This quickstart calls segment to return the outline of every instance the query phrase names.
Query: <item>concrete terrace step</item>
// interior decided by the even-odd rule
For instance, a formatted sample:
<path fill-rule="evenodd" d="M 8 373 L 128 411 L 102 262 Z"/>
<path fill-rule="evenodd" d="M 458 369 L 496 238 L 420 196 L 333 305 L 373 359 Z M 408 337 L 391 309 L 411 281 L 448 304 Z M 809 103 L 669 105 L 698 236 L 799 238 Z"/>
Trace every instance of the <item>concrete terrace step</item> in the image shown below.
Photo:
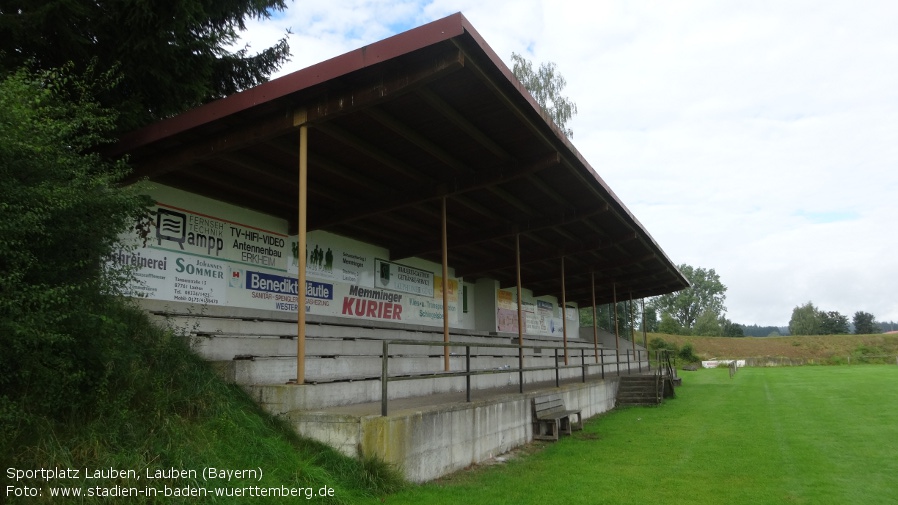
<path fill-rule="evenodd" d="M 238 384 L 282 384 L 295 379 L 296 363 L 295 355 L 277 356 L 253 356 L 243 359 L 213 360 L 214 365 L 225 379 Z M 327 382 L 351 380 L 378 379 L 382 376 L 382 358 L 378 356 L 354 356 L 350 355 L 328 356 L 307 356 L 305 362 L 305 382 Z M 391 357 L 388 364 L 390 377 L 403 375 L 441 373 L 444 369 L 444 359 L 442 355 L 429 356 Z M 496 371 L 517 369 L 518 356 L 510 357 L 477 356 L 471 359 L 471 371 Z M 555 356 L 527 356 L 524 361 L 524 368 L 555 367 Z M 450 371 L 461 372 L 467 368 L 465 356 L 450 356 Z M 601 374 L 602 365 L 588 362 L 587 374 Z M 582 375 L 579 361 L 570 361 L 576 368 L 565 369 L 567 373 Z M 604 364 L 606 374 L 616 373 L 617 367 L 609 361 Z M 554 374 L 554 370 L 547 370 L 548 373 Z"/>
<path fill-rule="evenodd" d="M 294 338 L 296 334 L 296 319 L 260 319 L 249 317 L 228 317 L 220 315 L 211 316 L 202 314 L 190 313 L 170 314 L 157 310 L 150 313 L 154 320 L 183 334 L 205 336 L 270 336 Z M 424 326 L 387 326 L 388 323 L 375 326 L 358 321 L 352 322 L 338 321 L 333 318 L 318 317 L 309 319 L 306 324 L 306 337 L 358 338 L 362 337 L 373 340 L 421 340 L 436 336 L 442 337 L 442 330 L 434 327 Z M 517 344 L 517 336 L 506 333 L 488 335 L 484 333 L 452 329 L 451 339 L 475 343 L 498 343 Z M 542 336 L 524 335 L 525 345 L 555 345 L 560 343 L 560 339 Z"/>
<path fill-rule="evenodd" d="M 296 384 L 245 384 L 241 385 L 265 410 L 277 415 L 298 411 L 315 411 L 341 406 L 347 406 L 381 401 L 381 382 L 378 378 L 366 380 L 349 380 L 337 382 Z M 388 399 L 393 400 L 447 393 L 464 393 L 466 389 L 465 377 L 450 377 L 430 376 L 413 380 L 391 381 L 388 385 Z M 472 391 L 479 391 L 497 388 L 518 387 L 518 375 L 516 371 L 505 373 L 471 376 Z M 555 379 L 554 370 L 525 373 L 525 390 L 536 384 L 553 384 Z M 560 381 L 570 383 L 579 383 L 582 377 L 579 369 L 560 370 Z M 600 371 L 596 370 L 587 380 L 594 381 L 600 377 Z"/>
<path fill-rule="evenodd" d="M 208 360 L 224 360 L 250 356 L 278 356 L 296 353 L 296 337 L 288 337 L 265 335 L 219 335 L 198 335 L 190 337 L 192 347 L 199 355 Z M 306 337 L 306 356 L 381 356 L 383 351 L 383 341 L 366 338 L 342 337 Z M 390 344 L 389 351 L 390 356 L 418 356 L 425 357 L 443 354 L 442 335 L 438 338 L 422 335 L 420 340 L 434 342 L 434 345 Z M 488 356 L 517 358 L 519 350 L 515 348 L 471 347 L 471 356 Z M 549 349 L 535 350 L 531 347 L 524 347 L 525 357 L 554 357 L 554 351 Z M 466 350 L 465 346 L 450 346 L 449 353 L 464 357 Z M 570 347 L 569 358 L 580 361 L 579 347 Z M 586 359 L 594 361 L 594 349 L 585 347 Z M 605 361 L 613 360 L 613 352 L 605 352 Z M 488 343 L 505 343 L 505 341 L 494 342 L 472 342 L 481 344 Z M 460 339 L 453 342 L 468 342 Z"/>
<path fill-rule="evenodd" d="M 250 356 L 278 356 L 296 353 L 296 323 L 291 321 L 256 320 L 188 315 L 170 316 L 154 315 L 156 319 L 190 338 L 193 348 L 206 360 L 224 360 Z M 389 350 L 390 355 L 413 356 L 431 356 L 443 353 L 443 334 L 433 329 L 402 330 L 393 328 L 373 328 L 349 325 L 309 323 L 306 332 L 306 354 L 322 356 L 351 356 L 382 355 L 383 340 L 409 340 L 434 342 L 434 346 L 391 344 Z M 472 344 L 471 350 L 472 356 L 518 356 L 518 348 L 488 347 L 477 346 L 493 344 L 516 345 L 518 340 L 504 336 L 462 333 L 452 333 L 449 338 L 452 342 Z M 554 349 L 533 349 L 542 346 L 558 346 L 562 343 L 557 339 L 529 336 L 524 338 L 525 356 L 554 356 Z M 584 342 L 572 342 L 569 348 L 569 358 L 580 360 L 581 348 L 587 359 L 594 359 L 594 347 Z M 465 346 L 450 346 L 450 352 L 456 355 L 465 355 Z M 606 360 L 612 359 L 613 351 L 604 349 Z"/>
<path fill-rule="evenodd" d="M 353 321 L 317 316 L 307 320 L 305 348 L 305 386 L 288 386 L 300 400 L 289 400 L 303 408 L 319 408 L 380 400 L 383 340 L 429 342 L 435 345 L 389 344 L 389 376 L 394 377 L 434 374 L 427 378 L 389 382 L 390 398 L 464 390 L 465 377 L 442 377 L 444 338 L 441 329 L 427 326 L 391 324 L 379 322 Z M 224 310 L 214 307 L 192 312 L 182 309 L 174 315 L 169 307 L 157 304 L 148 308 L 153 317 L 187 338 L 196 352 L 214 365 L 225 379 L 252 391 L 275 391 L 296 378 L 296 321 L 287 314 L 268 314 L 259 318 L 256 311 Z M 449 337 L 452 343 L 471 343 L 471 370 L 493 372 L 471 377 L 473 389 L 503 387 L 518 384 L 518 352 L 516 335 L 453 330 Z M 535 350 L 534 346 L 561 346 L 561 339 L 541 336 L 524 336 L 524 367 L 529 368 L 550 368 L 542 371 L 525 371 L 524 384 L 555 380 L 555 349 Z M 621 373 L 627 374 L 627 363 L 617 364 L 614 350 L 602 349 L 604 365 L 595 365 L 594 345 L 576 339 L 569 342 L 569 364 L 578 366 L 583 358 L 588 365 L 588 374 L 594 378 Z M 454 373 L 464 372 L 466 347 L 462 345 L 451 345 L 450 370 Z M 574 367 L 559 371 L 562 381 L 582 378 L 582 368 Z M 485 344 L 511 345 L 513 347 L 476 347 Z M 635 373 L 641 366 L 633 360 L 629 367 Z"/>

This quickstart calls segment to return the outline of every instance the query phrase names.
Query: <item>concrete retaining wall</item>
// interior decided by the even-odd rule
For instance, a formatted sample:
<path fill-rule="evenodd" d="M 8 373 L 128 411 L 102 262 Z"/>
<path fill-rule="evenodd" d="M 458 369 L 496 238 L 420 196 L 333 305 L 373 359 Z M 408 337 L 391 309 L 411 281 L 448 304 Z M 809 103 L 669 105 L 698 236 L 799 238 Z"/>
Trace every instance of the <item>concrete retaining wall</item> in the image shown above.
<path fill-rule="evenodd" d="M 533 435 L 531 398 L 552 392 L 560 392 L 567 407 L 582 409 L 584 419 L 614 408 L 618 378 L 585 383 L 564 385 L 560 388 L 521 394 L 513 394 L 467 403 L 453 403 L 395 412 L 385 417 L 374 415 L 357 416 L 322 412 L 307 412 L 293 411 L 287 416 L 296 431 L 301 435 L 321 441 L 351 456 L 375 456 L 400 468 L 408 479 L 415 482 L 427 481 L 484 461 L 532 441 Z"/>

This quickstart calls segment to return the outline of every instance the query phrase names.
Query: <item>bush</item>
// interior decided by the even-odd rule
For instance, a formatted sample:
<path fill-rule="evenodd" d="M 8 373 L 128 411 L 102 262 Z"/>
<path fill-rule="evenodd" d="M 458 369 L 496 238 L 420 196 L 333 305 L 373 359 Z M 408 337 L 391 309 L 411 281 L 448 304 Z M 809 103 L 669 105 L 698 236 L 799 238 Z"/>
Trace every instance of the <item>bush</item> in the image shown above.
<path fill-rule="evenodd" d="M 695 355 L 693 347 L 691 343 L 685 343 L 678 353 L 678 357 L 684 361 L 692 363 L 697 362 L 701 360 L 698 356 Z"/>
<path fill-rule="evenodd" d="M 115 115 L 91 102 L 91 87 L 63 70 L 32 75 L 22 71 L 5 77 L 0 84 L 0 230 L 0 319 L 0 416 L 11 417 L 10 412 L 22 410 L 52 415 L 75 409 L 90 408 L 96 392 L 103 388 L 110 372 L 108 365 L 117 349 L 108 342 L 122 327 L 109 310 L 115 303 L 115 293 L 125 278 L 124 272 L 107 267 L 106 261 L 120 234 L 130 226 L 145 208 L 148 200 L 128 190 L 115 188 L 115 183 L 128 172 L 125 163 L 105 161 L 94 151 L 114 125 Z"/>
<path fill-rule="evenodd" d="M 668 350 L 677 353 L 679 350 L 677 345 L 673 343 L 670 343 L 659 337 L 654 337 L 649 343 L 649 350 Z"/>

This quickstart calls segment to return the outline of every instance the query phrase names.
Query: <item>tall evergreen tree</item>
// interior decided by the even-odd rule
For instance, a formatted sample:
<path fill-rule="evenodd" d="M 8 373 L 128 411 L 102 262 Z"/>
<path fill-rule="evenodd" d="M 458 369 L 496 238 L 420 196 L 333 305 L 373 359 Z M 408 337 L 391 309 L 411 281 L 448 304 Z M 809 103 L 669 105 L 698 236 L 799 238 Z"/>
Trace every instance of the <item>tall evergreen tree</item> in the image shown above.
<path fill-rule="evenodd" d="M 0 0 L 0 72 L 9 73 L 21 67 L 29 67 L 32 71 L 62 68 L 71 62 L 75 73 L 81 75 L 92 65 L 101 75 L 114 68 L 121 78 L 117 85 L 96 97 L 102 106 L 120 111 L 119 129 L 130 129 L 261 83 L 288 59 L 289 49 L 286 38 L 254 55 L 247 48 L 231 50 L 248 18 L 267 18 L 272 11 L 285 9 L 285 0 Z"/>

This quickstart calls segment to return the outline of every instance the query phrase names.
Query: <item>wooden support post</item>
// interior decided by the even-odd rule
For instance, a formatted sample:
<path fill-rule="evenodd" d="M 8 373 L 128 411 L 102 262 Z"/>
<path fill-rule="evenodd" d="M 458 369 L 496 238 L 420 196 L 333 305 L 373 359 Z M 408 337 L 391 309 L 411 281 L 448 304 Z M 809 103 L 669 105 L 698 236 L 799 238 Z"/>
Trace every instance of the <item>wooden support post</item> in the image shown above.
<path fill-rule="evenodd" d="M 620 337 L 618 319 L 617 301 L 616 290 L 616 281 L 613 285 L 613 304 L 614 326 L 615 333 L 616 351 L 616 360 L 617 365 L 618 375 L 620 375 L 620 362 L 619 358 L 620 344 Z"/>
<path fill-rule="evenodd" d="M 591 271 L 591 289 L 592 303 L 593 325 L 594 340 L 595 362 L 598 363 L 599 356 L 597 339 L 598 341 L 597 314 L 596 306 L 595 285 L 595 280 L 594 271 Z"/>
<path fill-rule="evenodd" d="M 307 208 L 308 190 L 307 186 L 308 176 L 308 127 L 305 123 L 300 126 L 299 145 L 299 168 L 298 181 L 299 185 L 298 210 L 298 226 L 297 239 L 298 243 L 297 260 L 298 265 L 297 294 L 298 303 L 297 314 L 297 369 L 296 384 L 304 384 L 305 380 L 306 292 Z"/>
<path fill-rule="evenodd" d="M 519 392 L 523 393 L 523 319 L 522 296 L 521 265 L 520 242 L 520 234 L 516 232 L 515 237 L 516 265 L 516 279 L 518 335 L 519 353 Z"/>
<path fill-rule="evenodd" d="M 635 358 L 636 356 L 636 349 L 634 329 L 633 310 L 632 304 L 633 302 L 632 291 L 629 292 L 628 311 L 628 323 L 631 343 L 631 347 Z"/>
<path fill-rule="evenodd" d="M 561 309 L 562 321 L 563 337 L 564 359 L 564 364 L 568 365 L 569 356 L 568 349 L 567 327 L 566 306 L 565 270 L 565 259 L 562 254 L 561 261 L 561 284 L 562 292 Z"/>
<path fill-rule="evenodd" d="M 442 295 L 443 317 L 443 335 L 445 344 L 449 342 L 448 297 L 449 299 L 448 290 L 449 283 L 448 274 L 448 251 L 447 228 L 447 200 L 445 196 L 442 199 L 442 229 L 441 233 L 442 247 Z M 450 369 L 450 349 L 447 344 L 444 348 L 444 371 L 448 372 Z"/>
<path fill-rule="evenodd" d="M 645 316 L 645 299 L 643 298 L 641 299 L 642 319 L 643 341 L 643 346 L 648 354 L 647 332 L 647 328 Z M 651 361 L 649 358 L 649 366 L 651 365 Z"/>

